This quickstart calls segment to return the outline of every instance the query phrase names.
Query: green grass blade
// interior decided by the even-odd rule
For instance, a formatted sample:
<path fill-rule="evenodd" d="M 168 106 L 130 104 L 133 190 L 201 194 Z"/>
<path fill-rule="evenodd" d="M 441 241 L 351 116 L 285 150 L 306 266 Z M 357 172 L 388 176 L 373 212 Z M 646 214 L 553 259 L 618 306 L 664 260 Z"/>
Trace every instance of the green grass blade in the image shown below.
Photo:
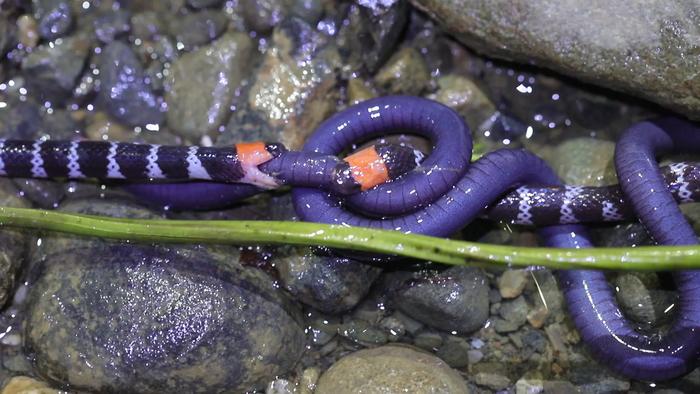
<path fill-rule="evenodd" d="M 0 207 L 0 226 L 6 226 L 60 232 L 77 235 L 142 242 L 246 244 L 277 244 L 314 245 L 403 256 L 454 265 L 472 265 L 476 263 L 487 263 L 492 266 L 542 266 L 554 269 L 672 270 L 700 268 L 700 246 L 664 247 L 568 249 L 521 247 L 475 243 L 384 230 L 303 222 L 256 221 L 143 220 L 114 218 L 32 209 Z"/>

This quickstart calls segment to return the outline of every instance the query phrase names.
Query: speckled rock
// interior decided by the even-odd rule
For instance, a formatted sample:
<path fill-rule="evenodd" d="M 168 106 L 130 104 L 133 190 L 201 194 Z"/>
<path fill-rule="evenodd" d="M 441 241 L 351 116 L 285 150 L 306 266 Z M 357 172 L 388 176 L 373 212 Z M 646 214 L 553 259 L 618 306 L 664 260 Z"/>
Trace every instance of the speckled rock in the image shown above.
<path fill-rule="evenodd" d="M 467 385 L 457 372 L 449 367 L 440 359 L 427 353 L 408 347 L 391 345 L 373 349 L 363 350 L 353 353 L 339 360 L 320 377 L 316 390 L 316 394 L 340 394 L 360 392 L 370 394 L 401 392 L 420 393 L 442 393 L 461 394 L 469 392 Z"/>
<path fill-rule="evenodd" d="M 695 118 L 700 118 L 700 85 L 696 71 L 700 65 L 700 58 L 690 55 L 698 50 L 697 36 L 698 14 L 692 11 L 696 5 L 692 0 L 669 3 L 662 0 L 649 0 L 632 4 L 599 0 L 584 4 L 572 0 L 563 2 L 554 0 L 536 2 L 499 0 L 412 0 L 413 4 L 427 12 L 457 38 L 466 44 L 488 55 L 549 68 L 582 80 L 643 97 Z"/>
<path fill-rule="evenodd" d="M 284 21 L 273 30 L 271 47 L 267 50 L 256 75 L 256 79 L 248 92 L 247 99 L 234 114 L 228 124 L 225 132 L 217 141 L 217 145 L 227 145 L 234 142 L 250 140 L 251 135 L 262 135 L 264 140 L 281 142 L 291 149 L 299 149 L 308 135 L 313 131 L 318 124 L 336 110 L 337 84 L 337 71 L 340 65 L 337 49 L 303 20 L 294 17 Z"/>
<path fill-rule="evenodd" d="M 370 287 L 381 271 L 379 268 L 351 259 L 331 256 L 318 256 L 308 249 L 301 249 L 293 252 L 281 259 L 277 260 L 276 265 L 281 281 L 286 289 L 298 300 L 319 310 L 328 313 L 339 313 L 347 311 L 357 305 L 368 292 Z"/>
<path fill-rule="evenodd" d="M 178 44 L 185 50 L 190 50 L 196 47 L 207 44 L 222 34 L 226 28 L 227 22 L 227 18 L 222 12 L 213 10 L 205 10 L 191 13 L 170 21 L 169 29 Z"/>
<path fill-rule="evenodd" d="M 50 40 L 61 36 L 68 32 L 73 22 L 73 13 L 69 1 L 61 0 L 32 0 L 35 17 L 39 22 L 39 30 L 42 37 Z"/>
<path fill-rule="evenodd" d="M 386 7 L 381 4 L 377 7 L 362 0 L 348 5 L 346 14 L 338 30 L 337 41 L 344 61 L 352 70 L 365 69 L 371 73 L 376 72 L 389 57 L 396 46 L 401 34 L 404 30 L 408 19 L 408 6 L 406 0 L 382 2 Z"/>
<path fill-rule="evenodd" d="M 35 95 L 49 101 L 59 102 L 69 96 L 83 68 L 92 44 L 90 40 L 82 36 L 70 36 L 49 44 L 41 44 L 22 61 L 22 70 L 27 77 L 27 82 Z"/>
<path fill-rule="evenodd" d="M 552 159 L 551 165 L 559 175 L 564 183 L 577 185 L 598 186 L 618 183 L 614 169 L 613 158 L 615 143 L 611 141 L 585 137 L 567 140 L 555 148 Z"/>
<path fill-rule="evenodd" d="M 379 71 L 375 77 L 377 84 L 393 94 L 400 94 L 417 95 L 426 89 L 430 81 L 430 75 L 424 60 L 419 52 L 415 49 L 411 47 L 405 47 L 395 53 Z"/>
<path fill-rule="evenodd" d="M 3 228 L 0 232 L 0 245 L 2 245 L 0 252 L 0 308 L 2 308 L 11 296 L 15 286 L 15 281 L 22 265 L 27 244 L 27 235 L 21 231 Z M 8 179 L 0 179 L 0 206 L 5 207 L 16 207 L 27 208 L 31 206 L 26 200 L 19 197 L 18 191 Z"/>
<path fill-rule="evenodd" d="M 232 32 L 224 35 L 209 45 L 184 55 L 173 64 L 166 82 L 166 101 L 168 105 L 167 120 L 169 125 L 175 133 L 197 143 L 203 135 L 214 132 L 227 117 L 234 92 L 246 74 L 251 62 L 252 42 L 246 34 Z"/>
<path fill-rule="evenodd" d="M 488 283 L 482 271 L 476 268 L 454 267 L 435 275 L 427 275 L 407 280 L 394 294 L 392 298 L 394 305 L 405 314 L 425 324 L 438 329 L 450 332 L 469 333 L 481 328 L 485 323 L 489 313 Z"/>
<path fill-rule="evenodd" d="M 98 99 L 108 113 L 126 125 L 141 126 L 148 124 L 158 124 L 164 121 L 164 106 L 161 99 L 154 94 L 145 80 L 142 66 L 129 46 L 119 41 L 114 41 L 106 46 L 103 50 L 100 59 L 101 86 L 98 95 Z"/>

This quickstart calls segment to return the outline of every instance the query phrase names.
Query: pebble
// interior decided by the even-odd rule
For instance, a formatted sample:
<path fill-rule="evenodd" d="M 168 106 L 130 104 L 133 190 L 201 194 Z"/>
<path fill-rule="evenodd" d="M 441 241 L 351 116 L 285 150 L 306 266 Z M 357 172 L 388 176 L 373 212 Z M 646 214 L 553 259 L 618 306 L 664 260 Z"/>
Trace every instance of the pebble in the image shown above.
<path fill-rule="evenodd" d="M 437 356 L 453 368 L 461 368 L 467 366 L 469 363 L 469 352 L 471 349 L 469 343 L 464 338 L 451 335 L 446 335 L 444 342 L 438 349 L 436 353 Z"/>
<path fill-rule="evenodd" d="M 638 276 L 633 273 L 619 274 L 614 281 L 616 292 L 616 297 L 623 312 L 632 320 L 638 323 L 646 325 L 653 325 L 659 323 L 660 320 L 668 320 L 673 314 L 664 311 L 675 303 L 676 299 L 675 295 L 672 291 L 668 291 L 649 289 Z"/>
<path fill-rule="evenodd" d="M 442 336 L 438 333 L 430 331 L 418 333 L 413 339 L 413 344 L 427 351 L 433 352 L 437 350 L 443 344 L 443 340 Z"/>
<path fill-rule="evenodd" d="M 11 299 L 16 285 L 16 281 L 23 265 L 27 246 L 27 235 L 23 232 L 16 230 L 3 228 L 0 232 L 0 245 L 4 245 L 0 254 L 0 309 Z M 7 207 L 30 208 L 30 204 L 24 199 L 18 197 L 18 191 L 8 179 L 0 179 L 0 207 Z"/>
<path fill-rule="evenodd" d="M 311 249 L 305 248 L 292 249 L 284 258 L 279 258 L 276 264 L 282 285 L 297 299 L 301 302 L 323 312 L 335 314 L 347 311 L 355 307 L 364 297 L 368 292 L 370 287 L 381 271 L 379 268 L 350 259 L 331 256 L 322 256 L 314 253 Z"/>
<path fill-rule="evenodd" d="M 480 125 L 492 115 L 496 110 L 495 106 L 487 95 L 470 79 L 460 75 L 450 74 L 438 78 L 438 91 L 429 97 L 453 109 L 463 116 L 469 126 L 475 128 Z"/>
<path fill-rule="evenodd" d="M 377 73 L 375 77 L 375 81 L 377 85 L 385 89 L 388 93 L 395 94 L 418 95 L 426 89 L 430 82 L 430 75 L 424 60 L 419 52 L 415 49 L 411 47 L 404 47 L 393 55 L 381 69 Z"/>
<path fill-rule="evenodd" d="M 367 322 L 360 320 L 351 320 L 338 326 L 337 332 L 341 336 L 358 343 L 365 345 L 381 345 L 388 342 L 388 335 L 383 331 L 376 328 Z"/>
<path fill-rule="evenodd" d="M 373 349 L 360 350 L 340 359 L 321 375 L 315 393 L 320 394 L 334 394 L 357 393 L 375 394 L 401 392 L 414 393 L 443 393 L 460 394 L 469 392 L 468 387 L 457 371 L 450 368 L 445 362 L 430 354 L 405 346 L 388 345 Z"/>
<path fill-rule="evenodd" d="M 39 40 L 38 26 L 36 20 L 30 15 L 25 14 L 20 16 L 17 20 L 16 24 L 18 29 L 19 41 L 25 48 L 32 49 L 36 46 Z"/>
<path fill-rule="evenodd" d="M 608 185 L 617 183 L 617 178 L 614 169 L 613 158 L 615 143 L 611 141 L 586 137 L 581 137 L 567 140 L 556 147 L 552 156 L 551 166 L 559 175 L 564 183 L 577 185 L 596 186 Z"/>
<path fill-rule="evenodd" d="M 518 297 L 522 292 L 528 282 L 529 274 L 526 270 L 518 269 L 513 269 L 502 272 L 498 279 L 498 287 L 500 294 L 503 298 L 510 299 Z"/>
<path fill-rule="evenodd" d="M 131 28 L 131 15 L 128 11 L 122 10 L 117 10 L 108 13 L 95 19 L 94 26 L 96 36 L 102 43 L 109 43 L 115 40 L 115 37 L 129 32 Z"/>
<path fill-rule="evenodd" d="M 170 33 L 174 36 L 177 43 L 183 50 L 188 51 L 192 49 L 209 43 L 218 37 L 225 31 L 228 21 L 226 17 L 222 12 L 214 10 L 204 10 L 185 15 L 172 21 L 169 27 Z"/>
<path fill-rule="evenodd" d="M 235 91 L 248 71 L 250 65 L 252 44 L 250 39 L 246 34 L 232 32 L 223 35 L 211 44 L 185 54 L 173 63 L 166 81 L 166 94 L 165 99 L 168 105 L 167 122 L 173 132 L 189 140 L 198 142 L 203 135 L 207 135 L 217 130 L 229 113 L 229 108 Z"/>
<path fill-rule="evenodd" d="M 32 3 L 36 19 L 39 21 L 39 31 L 42 37 L 51 40 L 62 36 L 68 32 L 73 23 L 73 13 L 69 2 L 64 0 L 32 0 Z"/>
<path fill-rule="evenodd" d="M 474 382 L 481 386 L 487 387 L 494 390 L 502 390 L 510 386 L 511 382 L 509 378 L 500 374 L 492 373 L 478 372 L 474 377 Z"/>
<path fill-rule="evenodd" d="M 64 392 L 49 387 L 46 383 L 27 376 L 14 376 L 5 385 L 0 392 L 0 394 L 59 394 Z"/>
<path fill-rule="evenodd" d="M 393 304 L 405 314 L 427 325 L 447 332 L 470 333 L 482 327 L 488 318 L 489 308 L 488 294 L 489 288 L 486 278 L 481 270 L 474 268 L 452 267 L 436 275 L 420 277 L 416 279 L 409 279 L 392 297 Z"/>
<path fill-rule="evenodd" d="M 56 103 L 60 103 L 70 95 L 83 68 L 91 46 L 91 41 L 81 36 L 73 36 L 63 38 L 49 44 L 43 44 L 35 48 L 22 62 L 22 70 L 27 77 L 30 92 L 40 99 Z"/>
<path fill-rule="evenodd" d="M 154 94 L 145 80 L 145 76 L 142 66 L 129 46 L 119 41 L 114 41 L 106 46 L 103 50 L 100 59 L 100 68 L 101 84 L 98 99 L 108 113 L 121 122 L 130 126 L 143 126 L 149 124 L 159 124 L 163 122 L 165 117 L 162 99 Z"/>

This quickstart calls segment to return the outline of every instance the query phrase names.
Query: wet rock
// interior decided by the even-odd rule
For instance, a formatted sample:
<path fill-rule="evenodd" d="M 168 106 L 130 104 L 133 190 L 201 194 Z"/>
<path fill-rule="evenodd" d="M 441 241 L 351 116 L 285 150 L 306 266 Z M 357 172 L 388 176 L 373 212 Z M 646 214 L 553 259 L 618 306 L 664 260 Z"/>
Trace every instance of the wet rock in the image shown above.
<path fill-rule="evenodd" d="M 101 86 L 98 96 L 100 102 L 108 113 L 123 123 L 132 126 L 140 126 L 148 124 L 158 124 L 163 122 L 164 116 L 161 99 L 154 94 L 144 79 L 144 74 L 142 66 L 129 46 L 119 41 L 114 41 L 103 49 L 100 61 Z"/>
<path fill-rule="evenodd" d="M 39 22 L 39 31 L 42 37 L 47 39 L 52 40 L 61 36 L 68 32 L 73 22 L 73 13 L 69 2 L 64 0 L 32 0 L 35 17 Z"/>
<path fill-rule="evenodd" d="M 18 29 L 18 38 L 20 43 L 26 48 L 32 49 L 36 46 L 39 40 L 38 26 L 36 20 L 31 16 L 26 14 L 19 17 L 16 22 Z"/>
<path fill-rule="evenodd" d="M 529 275 L 526 270 L 518 269 L 512 269 L 510 270 L 504 271 L 498 279 L 498 288 L 501 296 L 504 298 L 510 299 L 518 297 L 522 292 L 528 282 Z"/>
<path fill-rule="evenodd" d="M 469 352 L 471 348 L 468 342 L 463 338 L 456 336 L 448 335 L 445 339 L 444 343 L 437 350 L 436 355 L 450 366 L 454 368 L 461 368 L 467 366 L 470 361 Z"/>
<path fill-rule="evenodd" d="M 387 344 L 388 336 L 384 331 L 376 328 L 368 322 L 363 320 L 350 320 L 338 326 L 338 334 L 352 341 L 367 346 Z"/>
<path fill-rule="evenodd" d="M 91 46 L 91 41 L 81 36 L 72 36 L 47 44 L 40 45 L 25 58 L 23 59 L 21 68 L 26 76 L 26 80 L 30 87 L 30 92 L 43 101 L 60 102 L 70 95 L 83 68 Z"/>
<path fill-rule="evenodd" d="M 97 18 L 94 23 L 95 33 L 98 39 L 104 43 L 109 43 L 114 41 L 115 37 L 130 31 L 131 25 L 130 23 L 131 15 L 127 10 L 117 10 L 107 13 L 107 14 Z"/>
<path fill-rule="evenodd" d="M 433 276 L 425 276 L 407 281 L 392 297 L 393 303 L 397 308 L 407 315 L 429 326 L 449 332 L 470 333 L 482 327 L 488 317 L 489 310 L 488 291 L 488 283 L 481 270 L 473 268 L 453 267 Z"/>
<path fill-rule="evenodd" d="M 400 1 L 384 2 L 388 7 L 373 7 L 366 2 L 359 2 L 347 6 L 347 12 L 340 24 L 337 40 L 344 62 L 349 65 L 352 70 L 360 70 L 365 69 L 371 73 L 376 72 L 389 57 L 396 46 L 401 34 L 404 30 L 408 19 L 408 7 L 406 1 Z"/>
<path fill-rule="evenodd" d="M 378 72 L 375 78 L 377 84 L 393 94 L 400 94 L 417 95 L 426 89 L 430 81 L 430 75 L 426 65 L 420 53 L 412 47 L 405 47 L 394 54 Z"/>
<path fill-rule="evenodd" d="M 594 234 L 594 240 L 596 245 L 611 247 L 623 247 L 636 246 L 653 245 L 654 242 L 644 227 L 641 223 L 622 223 L 609 227 L 600 228 Z"/>
<path fill-rule="evenodd" d="M 20 272 L 27 246 L 27 237 L 24 232 L 17 230 L 3 228 L 0 232 L 0 245 L 4 246 L 0 252 L 0 308 L 2 308 L 11 297 L 16 283 L 16 279 Z M 0 179 L 0 206 L 5 207 L 10 207 L 29 208 L 30 206 L 26 200 L 19 197 L 18 191 L 8 179 Z"/>
<path fill-rule="evenodd" d="M 630 6 L 616 2 L 599 1 L 584 6 L 574 1 L 563 4 L 559 1 L 531 2 L 490 1 L 412 0 L 413 4 L 427 12 L 463 43 L 488 55 L 518 62 L 543 66 L 585 81 L 646 98 L 696 119 L 700 116 L 700 93 L 696 70 L 700 64 L 700 59 L 687 55 L 697 50 L 697 42 L 692 38 L 698 15 L 686 12 L 694 6 L 692 1 L 677 2 L 670 6 L 663 0 L 640 3 Z M 572 22 L 571 15 L 580 16 Z"/>
<path fill-rule="evenodd" d="M 431 98 L 442 103 L 458 112 L 466 120 L 470 127 L 474 130 L 492 115 L 496 110 L 495 106 L 482 90 L 471 80 L 465 77 L 451 74 L 442 77 L 438 79 L 438 83 L 439 89 Z"/>
<path fill-rule="evenodd" d="M 510 379 L 506 376 L 501 375 L 496 373 L 490 373 L 480 372 L 475 375 L 474 380 L 476 384 L 487 387 L 494 390 L 502 390 L 506 388 L 511 385 Z"/>
<path fill-rule="evenodd" d="M 347 100 L 350 105 L 353 105 L 371 98 L 376 97 L 376 94 L 366 81 L 359 78 L 353 78 L 348 81 L 347 88 Z"/>
<path fill-rule="evenodd" d="M 361 392 L 371 394 L 392 392 L 431 393 L 437 392 L 452 393 L 456 394 L 469 392 L 465 383 L 458 373 L 436 357 L 409 347 L 391 345 L 372 349 L 358 351 L 342 358 L 321 375 L 316 390 L 316 394 L 324 394 L 328 393 L 339 394 Z"/>
<path fill-rule="evenodd" d="M 316 255 L 309 249 L 302 249 L 291 253 L 286 257 L 278 260 L 276 264 L 282 284 L 296 299 L 323 312 L 330 313 L 339 313 L 347 311 L 355 307 L 367 293 L 370 287 L 381 271 L 379 268 L 350 259 L 331 256 Z"/>
<path fill-rule="evenodd" d="M 251 29 L 261 33 L 268 33 L 285 18 L 287 17 L 289 10 L 289 1 L 271 0 L 241 0 L 241 11 L 247 26 Z"/>
<path fill-rule="evenodd" d="M 190 50 L 196 47 L 207 44 L 221 35 L 226 28 L 228 20 L 225 14 L 219 11 L 211 10 L 205 10 L 188 14 L 171 21 L 169 29 L 179 46 L 181 43 L 183 50 Z"/>
<path fill-rule="evenodd" d="M 0 55 L 4 55 L 11 45 L 15 38 L 15 26 L 5 17 L 0 14 Z"/>
<path fill-rule="evenodd" d="M 299 149 L 308 135 L 315 129 L 318 124 L 336 110 L 337 88 L 337 73 L 340 63 L 336 48 L 304 21 L 297 18 L 290 18 L 275 28 L 272 37 L 272 45 L 267 51 L 257 72 L 256 79 L 248 94 L 246 103 L 236 112 L 227 126 L 225 134 L 220 137 L 216 144 L 227 144 L 233 141 L 237 141 L 252 132 L 257 133 L 262 129 L 264 136 L 270 136 L 270 140 L 281 142 L 291 149 Z"/>
<path fill-rule="evenodd" d="M 165 26 L 164 28 L 165 21 L 159 18 L 158 14 L 152 11 L 145 11 L 133 15 L 131 19 L 131 30 L 133 35 L 143 41 L 149 40 L 165 31 Z"/>
<path fill-rule="evenodd" d="M 46 383 L 27 376 L 16 376 L 11 378 L 2 389 L 1 394 L 60 394 L 62 391 L 50 388 Z"/>
<path fill-rule="evenodd" d="M 70 139 L 75 137 L 78 126 L 70 117 L 66 111 L 56 110 L 50 115 L 41 111 L 38 105 L 30 101 L 7 100 L 8 105 L 0 111 L 0 137 L 30 140 L 48 137 L 59 139 Z M 23 196 L 42 208 L 55 208 L 65 195 L 65 187 L 60 183 L 51 180 L 22 178 L 13 178 L 12 182 L 22 191 Z"/>
<path fill-rule="evenodd" d="M 503 301 L 499 309 L 499 314 L 502 318 L 519 326 L 522 326 L 527 320 L 527 315 L 529 307 L 523 296 L 520 296 L 512 300 Z"/>
<path fill-rule="evenodd" d="M 673 292 L 655 289 L 650 289 L 639 277 L 632 273 L 619 275 L 614 281 L 617 299 L 621 308 L 627 317 L 638 323 L 645 325 L 651 325 L 656 324 L 661 320 L 667 320 L 673 315 L 664 311 L 668 310 L 674 303 L 677 300 Z"/>
<path fill-rule="evenodd" d="M 259 388 L 275 376 L 287 372 L 303 352 L 304 335 L 294 308 L 275 287 L 273 282 L 258 270 L 243 268 L 212 254 L 198 251 L 127 245 L 107 245 L 102 247 L 66 249 L 46 257 L 44 272 L 31 290 L 26 338 L 26 349 L 34 354 L 37 370 L 52 381 L 81 390 L 144 393 L 168 391 L 203 392 L 231 391 L 238 392 Z M 75 363 L 73 359 L 78 353 L 83 363 Z"/>
<path fill-rule="evenodd" d="M 235 91 L 246 74 L 250 63 L 252 44 L 247 35 L 240 33 L 227 33 L 211 44 L 184 55 L 174 62 L 166 81 L 166 101 L 168 105 L 167 120 L 174 133 L 197 143 L 201 137 L 216 130 L 226 117 Z"/>
<path fill-rule="evenodd" d="M 555 148 L 551 164 L 564 183 L 577 185 L 598 186 L 618 183 L 614 169 L 613 157 L 615 142 L 586 137 L 567 140 Z"/>
<path fill-rule="evenodd" d="M 214 7 L 218 5 L 223 1 L 221 0 L 187 0 L 187 4 L 193 8 L 197 8 Z"/>

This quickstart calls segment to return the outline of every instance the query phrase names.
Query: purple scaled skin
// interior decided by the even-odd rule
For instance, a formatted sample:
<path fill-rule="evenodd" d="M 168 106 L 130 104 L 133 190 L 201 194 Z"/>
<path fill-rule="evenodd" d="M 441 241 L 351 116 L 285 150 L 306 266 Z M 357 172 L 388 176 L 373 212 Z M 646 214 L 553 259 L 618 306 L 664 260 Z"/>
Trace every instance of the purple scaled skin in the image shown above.
<path fill-rule="evenodd" d="M 693 370 L 700 353 L 700 271 L 688 271 L 673 273 L 680 297 L 676 320 L 667 335 L 659 339 L 638 333 L 623 316 L 615 301 L 615 297 L 602 272 L 594 271 L 564 271 L 559 274 L 573 319 L 582 337 L 594 354 L 612 369 L 628 377 L 640 380 L 653 381 L 672 379 Z M 690 123 L 675 119 L 663 119 L 653 122 L 642 122 L 633 126 L 624 133 L 616 147 L 615 162 L 619 180 L 626 199 L 632 203 L 634 210 L 653 237 L 660 243 L 666 245 L 691 245 L 697 243 L 696 235 L 683 216 L 659 171 L 654 155 L 672 151 L 700 150 L 700 129 Z"/>

